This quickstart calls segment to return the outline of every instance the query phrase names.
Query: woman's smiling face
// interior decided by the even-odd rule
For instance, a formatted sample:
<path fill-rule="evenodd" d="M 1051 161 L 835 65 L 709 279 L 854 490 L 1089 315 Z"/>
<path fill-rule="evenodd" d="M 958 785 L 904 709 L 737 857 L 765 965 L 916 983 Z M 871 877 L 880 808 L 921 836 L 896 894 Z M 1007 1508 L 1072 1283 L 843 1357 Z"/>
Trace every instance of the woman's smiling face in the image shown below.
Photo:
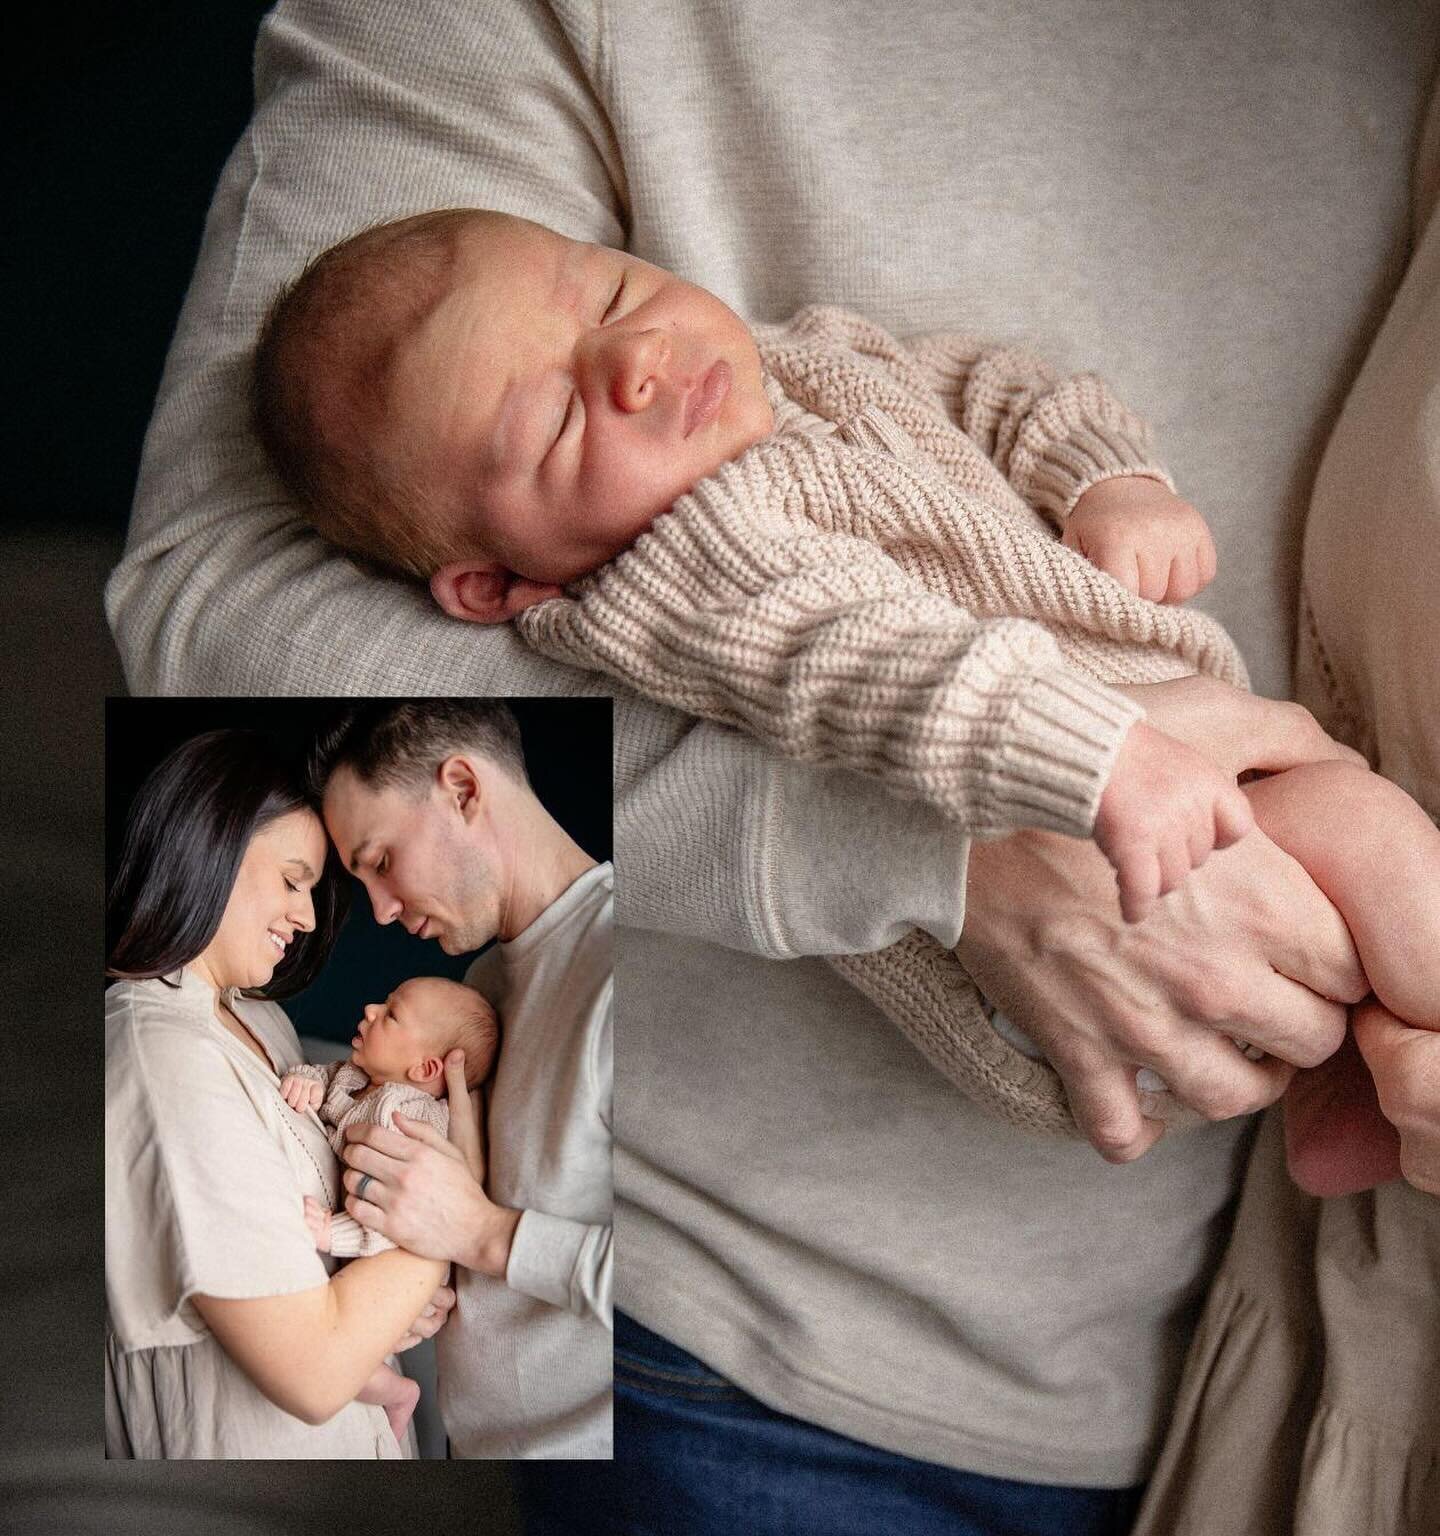
<path fill-rule="evenodd" d="M 267 984 L 297 932 L 313 930 L 315 918 L 311 892 L 323 869 L 326 855 L 325 831 L 318 816 L 307 810 L 297 810 L 275 819 L 256 832 L 248 845 L 216 933 L 195 963 L 216 987 L 256 988 Z"/>

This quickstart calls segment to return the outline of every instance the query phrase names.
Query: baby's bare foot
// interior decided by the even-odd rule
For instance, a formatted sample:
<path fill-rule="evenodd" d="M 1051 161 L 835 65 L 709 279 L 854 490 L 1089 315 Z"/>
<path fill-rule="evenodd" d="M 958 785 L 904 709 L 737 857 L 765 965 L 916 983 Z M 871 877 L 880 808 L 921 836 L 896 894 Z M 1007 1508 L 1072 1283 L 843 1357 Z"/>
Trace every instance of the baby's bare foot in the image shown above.
<path fill-rule="evenodd" d="M 410 1423 L 420 1396 L 419 1384 L 407 1377 L 400 1376 L 387 1401 L 383 1405 L 391 1430 L 397 1441 L 403 1445 L 406 1431 Z"/>

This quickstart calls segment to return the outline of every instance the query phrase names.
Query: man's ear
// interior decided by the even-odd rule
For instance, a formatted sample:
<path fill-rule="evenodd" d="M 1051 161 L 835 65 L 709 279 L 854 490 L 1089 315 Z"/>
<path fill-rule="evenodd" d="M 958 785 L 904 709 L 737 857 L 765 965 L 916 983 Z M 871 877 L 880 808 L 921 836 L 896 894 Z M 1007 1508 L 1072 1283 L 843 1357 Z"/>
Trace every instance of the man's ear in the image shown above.
<path fill-rule="evenodd" d="M 486 624 L 504 623 L 531 605 L 564 595 L 562 587 L 521 578 L 494 562 L 456 561 L 443 567 L 430 578 L 430 590 L 435 600 L 446 613 L 458 619 Z"/>

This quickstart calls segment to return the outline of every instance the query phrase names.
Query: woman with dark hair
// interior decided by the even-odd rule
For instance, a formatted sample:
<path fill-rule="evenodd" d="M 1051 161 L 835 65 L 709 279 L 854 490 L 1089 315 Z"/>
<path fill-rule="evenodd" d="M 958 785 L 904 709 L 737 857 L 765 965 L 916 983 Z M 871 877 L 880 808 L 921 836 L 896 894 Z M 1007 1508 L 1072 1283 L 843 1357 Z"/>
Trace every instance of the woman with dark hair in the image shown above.
<path fill-rule="evenodd" d="M 133 805 L 110 898 L 106 1047 L 107 1456 L 130 1458 L 395 1458 L 414 1454 L 412 1435 L 400 1446 L 382 1409 L 353 1400 L 379 1364 L 444 1310 L 444 1265 L 397 1249 L 353 1262 L 332 1275 L 333 1260 L 317 1252 L 302 1215 L 306 1194 L 334 1209 L 341 1173 L 318 1119 L 291 1111 L 280 1095 L 280 1077 L 303 1060 L 295 1030 L 273 998 L 301 990 L 321 968 L 342 916 L 341 886 L 320 819 L 295 770 L 257 734 L 221 730 L 187 741 L 152 772 Z"/>

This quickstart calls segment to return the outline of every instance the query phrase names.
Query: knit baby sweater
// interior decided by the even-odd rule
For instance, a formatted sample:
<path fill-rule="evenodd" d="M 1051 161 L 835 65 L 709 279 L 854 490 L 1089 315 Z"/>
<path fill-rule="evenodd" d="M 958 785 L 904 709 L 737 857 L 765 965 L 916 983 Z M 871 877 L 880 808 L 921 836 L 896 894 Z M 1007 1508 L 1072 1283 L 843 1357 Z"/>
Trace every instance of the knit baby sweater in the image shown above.
<path fill-rule="evenodd" d="M 322 1065 L 305 1063 L 290 1070 L 295 1074 L 321 1083 L 326 1089 L 318 1114 L 328 1129 L 329 1140 L 337 1156 L 343 1155 L 346 1128 L 356 1124 L 374 1124 L 391 1129 L 393 1114 L 398 1110 L 411 1119 L 428 1123 L 444 1136 L 448 1131 L 448 1104 L 410 1083 L 390 1081 L 377 1084 L 371 1092 L 359 1096 L 371 1081 L 367 1074 L 347 1060 Z M 388 1238 L 357 1221 L 341 1208 L 332 1213 L 329 1252 L 341 1258 L 375 1254 L 395 1246 Z"/>
<path fill-rule="evenodd" d="M 876 777 L 897 793 L 926 799 L 978 837 L 1033 827 L 1088 838 L 1121 738 L 1143 711 L 1111 685 L 1156 682 L 1201 671 L 1244 687 L 1245 667 L 1232 641 L 1208 615 L 1140 600 L 1055 536 L 1084 490 L 1110 476 L 1138 473 L 1171 482 L 1150 451 L 1146 427 L 1091 374 L 1061 380 L 1041 361 L 946 333 L 900 341 L 856 314 L 811 305 L 785 324 L 756 329 L 776 432 L 682 496 L 634 545 L 558 599 L 529 609 L 516 621 L 527 642 L 559 661 L 605 671 L 652 699 L 744 730 L 796 760 L 838 764 Z M 1078 1135 L 1057 1073 L 1008 1044 L 989 1024 L 984 1000 L 954 955 L 919 930 L 873 954 L 831 957 L 831 964 L 886 1012 L 930 1061 L 970 1096 L 1022 1127 Z M 1165 1093 L 1145 1094 L 1145 1111 L 1178 1126 L 1196 1118 Z"/>

